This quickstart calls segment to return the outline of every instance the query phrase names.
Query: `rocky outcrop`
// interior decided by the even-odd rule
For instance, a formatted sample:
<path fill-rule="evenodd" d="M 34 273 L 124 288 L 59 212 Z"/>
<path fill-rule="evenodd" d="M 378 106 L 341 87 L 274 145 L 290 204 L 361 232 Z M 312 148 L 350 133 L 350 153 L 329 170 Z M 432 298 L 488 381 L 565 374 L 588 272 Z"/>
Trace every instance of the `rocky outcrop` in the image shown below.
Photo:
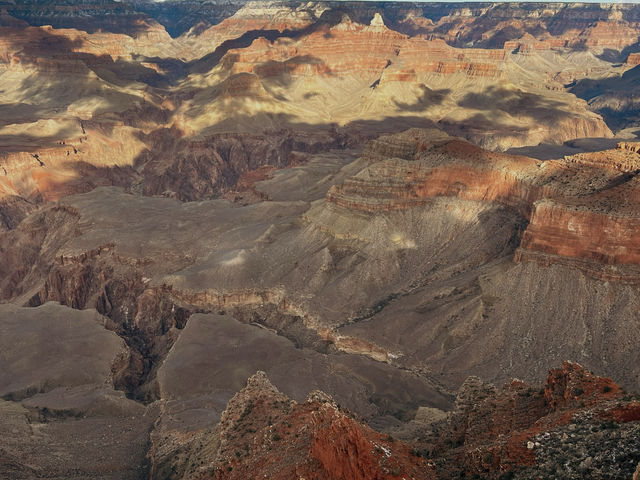
<path fill-rule="evenodd" d="M 384 137 L 373 143 L 365 153 L 365 158 L 380 160 L 342 184 L 331 188 L 327 195 L 327 201 L 343 207 L 371 211 L 381 211 L 406 208 L 422 204 L 426 199 L 437 196 L 456 196 L 467 200 L 496 201 L 512 207 L 527 217 L 532 202 L 541 196 L 543 190 L 530 180 L 531 173 L 537 169 L 537 162 L 532 159 L 491 153 L 457 139 L 448 138 L 438 131 L 410 130 L 391 139 Z M 393 158 L 401 154 L 405 159 Z"/>
<path fill-rule="evenodd" d="M 240 50 L 230 50 L 221 61 L 232 73 L 256 71 L 268 76 L 277 72 L 278 62 L 290 74 L 299 74 L 308 76 L 319 73 L 328 76 L 355 74 L 372 81 L 380 74 L 387 64 L 388 59 L 394 56 L 406 37 L 383 26 L 366 26 L 353 21 L 346 14 L 337 25 L 332 26 L 325 24 L 320 26 L 317 31 L 303 37 L 293 44 L 288 40 L 277 40 L 273 43 L 261 38 L 253 42 L 249 48 Z"/>
<path fill-rule="evenodd" d="M 623 105 L 601 97 L 589 106 L 564 89 L 575 80 L 575 93 L 611 88 L 633 112 L 635 69 L 620 65 L 609 79 L 610 61 L 631 50 L 638 19 L 633 7 L 552 5 L 548 10 L 517 4 L 459 6 L 254 2 L 211 28 L 209 15 L 182 37 L 170 39 L 161 28 L 122 5 L 104 2 L 107 19 L 87 25 L 101 4 L 69 1 L 62 5 L 34 4 L 28 22 L 53 22 L 54 27 L 28 27 L 5 13 L 24 6 L 4 6 L 0 17 L 0 161 L 0 301 L 26 306 L 8 315 L 1 341 L 12 359 L 1 372 L 12 400 L 0 404 L 1 476 L 148 478 L 140 457 L 155 418 L 148 457 L 156 478 L 207 478 L 434 478 L 433 462 L 447 480 L 462 472 L 492 478 L 518 469 L 533 478 L 588 477 L 597 470 L 628 478 L 639 457 L 623 445 L 635 446 L 640 408 L 614 385 L 569 363 L 552 374 L 543 390 L 514 381 L 501 391 L 474 380 L 466 382 L 454 413 L 437 435 L 425 436 L 425 415 L 402 424 L 431 405 L 447 409 L 448 395 L 469 373 L 502 380 L 515 372 L 533 377 L 567 353 L 620 376 L 628 387 L 636 381 L 635 285 L 638 281 L 637 145 L 628 140 L 613 150 L 546 161 L 488 151 L 435 129 L 382 136 L 358 153 L 365 139 L 417 125 L 434 125 L 495 150 L 581 136 L 612 136 L 607 125 L 587 108 Z M 363 426 L 344 406 L 383 429 L 416 433 L 419 443 L 411 446 Z M 54 300 L 82 315 L 33 322 Z M 35 325 L 37 348 L 57 355 L 24 355 L 25 328 Z M 260 374 L 231 402 L 217 427 L 226 403 L 257 368 L 266 370 L 281 394 Z M 135 21 L 130 30 L 113 32 L 119 14 Z M 192 1 L 174 7 L 195 19 Z M 583 75 L 594 75 L 602 85 L 581 84 Z M 306 402 L 307 392 L 320 387 L 335 399 L 316 393 Z M 554 472 L 545 457 L 572 471 Z M 171 13 L 170 2 L 147 9 Z"/>
<path fill-rule="evenodd" d="M 384 73 L 383 79 L 387 82 L 392 81 L 405 81 L 411 78 L 416 81 L 424 75 L 433 73 L 443 75 L 463 74 L 468 77 L 484 77 L 503 80 L 506 78 L 503 69 L 506 54 L 506 50 L 488 50 L 471 48 L 457 49 L 448 45 L 442 40 L 426 40 L 422 38 L 412 38 L 403 44 L 398 55 L 389 71 Z"/>
<path fill-rule="evenodd" d="M 586 259 L 607 265 L 640 264 L 640 248 L 634 240 L 640 229 L 640 221 L 633 216 L 620 215 L 615 212 L 597 212 L 597 205 L 579 206 L 571 203 L 565 204 L 548 199 L 537 202 L 529 225 L 522 238 L 521 248 L 525 250 L 569 257 Z"/>
<path fill-rule="evenodd" d="M 0 153 L 0 163 L 4 169 L 0 175 L 0 197 L 20 197 L 34 203 L 54 201 L 65 196 L 89 191 L 98 186 L 110 185 L 127 186 L 136 181 L 138 176 L 132 167 L 133 160 L 142 150 L 143 144 L 133 136 L 133 127 L 97 124 L 82 126 L 86 134 L 82 135 L 80 125 L 77 125 L 77 134 L 56 141 L 57 145 L 49 147 L 32 147 L 27 151 Z M 105 131 L 110 129 L 112 134 L 108 138 Z"/>
<path fill-rule="evenodd" d="M 640 64 L 640 53 L 630 53 L 628 57 L 627 58 L 626 63 L 630 65 L 636 65 Z"/>
<path fill-rule="evenodd" d="M 461 46 L 469 43 L 494 48 L 511 48 L 522 37 L 526 43 L 538 49 L 555 48 L 577 48 L 587 46 L 601 51 L 608 48 L 620 51 L 637 42 L 638 9 L 633 5 L 611 7 L 607 6 L 585 5 L 578 10 L 575 5 L 545 5 L 542 10 L 536 6 L 495 4 L 487 5 L 462 4 L 447 6 L 421 6 L 415 8 L 399 22 L 398 28 L 416 33 L 424 33 L 442 38 L 453 45 Z"/>
<path fill-rule="evenodd" d="M 293 32 L 302 30 L 316 22 L 326 7 L 319 5 L 308 7 L 304 4 L 296 5 L 292 3 L 278 2 L 248 2 L 244 5 L 231 6 L 219 5 L 215 7 L 214 15 L 220 16 L 226 7 L 235 10 L 233 14 L 208 27 L 204 23 L 201 15 L 191 28 L 180 37 L 181 55 L 187 58 L 197 59 L 208 54 L 224 43 L 240 38 L 249 32 Z"/>
<path fill-rule="evenodd" d="M 164 30 L 164 28 L 146 15 L 135 10 L 130 4 L 109 0 L 97 0 L 89 2 L 82 2 L 71 0 L 60 3 L 45 1 L 35 5 L 27 3 L 18 3 L 5 7 L 4 11 L 12 17 L 23 21 L 35 26 L 51 25 L 55 28 L 72 28 L 89 32 L 101 31 L 118 34 L 126 34 L 132 37 L 144 36 L 146 30 Z"/>
<path fill-rule="evenodd" d="M 323 391 L 313 391 L 302 404 L 291 400 L 271 384 L 265 373 L 259 371 L 248 379 L 246 386 L 229 400 L 217 426 L 179 436 L 152 434 L 153 443 L 149 457 L 153 475 L 168 474 L 190 479 L 203 478 L 235 479 L 251 477 L 290 478 L 294 475 L 310 478 L 389 479 L 404 475 L 416 479 L 449 479 L 475 475 L 490 479 L 498 479 L 505 475 L 528 479 L 554 474 L 569 478 L 605 478 L 614 472 L 622 477 L 633 474 L 640 456 L 631 446 L 640 438 L 640 416 L 616 416 L 614 412 L 634 410 L 638 404 L 610 380 L 593 375 L 578 364 L 566 362 L 560 368 L 551 370 L 545 387 L 532 386 L 514 379 L 500 390 L 473 377 L 468 379 L 460 389 L 454 410 L 445 418 L 426 425 L 425 435 L 408 444 L 365 426 Z M 171 451 L 178 453 L 171 459 Z"/>
<path fill-rule="evenodd" d="M 0 153 L 0 198 L 5 207 L 0 206 L 0 218 L 5 228 L 12 228 L 34 205 L 56 200 L 69 195 L 87 192 L 99 186 L 119 186 L 147 195 L 160 195 L 187 201 L 216 197 L 233 190 L 242 175 L 266 166 L 284 168 L 298 162 L 295 152 L 313 153 L 333 148 L 342 148 L 349 143 L 347 136 L 334 132 L 309 133 L 286 131 L 269 134 L 217 134 L 197 141 L 186 138 L 177 129 L 159 129 L 137 139 L 136 127 L 99 122 L 77 122 L 78 136 L 58 140 L 56 146 L 16 152 Z M 237 92 L 247 93 L 246 88 L 242 87 Z M 134 116 L 140 117 L 145 112 L 137 112 Z"/>
<path fill-rule="evenodd" d="M 640 142 L 620 142 L 615 149 L 596 152 L 582 153 L 564 157 L 565 160 L 571 162 L 589 164 L 607 168 L 612 168 L 625 172 L 634 173 L 640 169 Z"/>
<path fill-rule="evenodd" d="M 515 146 L 543 143 L 557 143 L 585 136 L 610 137 L 612 133 L 600 117 L 587 111 L 588 105 L 564 93 L 562 84 L 545 71 L 543 83 L 524 85 L 518 71 L 535 67 L 519 63 L 515 66 L 508 49 L 457 48 L 434 36 L 408 36 L 392 29 L 379 12 L 372 10 L 367 19 L 357 6 L 345 10 L 329 9 L 306 26 L 296 29 L 253 31 L 223 43 L 212 53 L 194 62 L 192 70 L 216 79 L 217 85 L 208 87 L 198 96 L 225 109 L 231 104 L 235 104 L 236 125 L 244 126 L 249 120 L 245 112 L 252 111 L 254 121 L 266 114 L 263 123 L 280 122 L 289 128 L 297 122 L 311 125 L 371 121 L 366 128 L 373 128 L 380 118 L 400 117 L 409 125 L 425 125 L 424 119 L 436 120 L 448 131 L 490 148 L 503 150 Z M 185 130 L 198 129 L 215 121 L 221 123 L 230 120 L 214 113 L 205 114 L 198 106 L 187 100 L 185 104 Z M 579 77 L 578 66 L 571 66 L 572 75 Z M 492 121 L 498 110 L 504 121 Z M 519 87 L 505 90 L 505 84 L 510 82 Z M 359 96 L 343 95 L 349 91 L 360 91 Z"/>
<path fill-rule="evenodd" d="M 421 479 L 435 478 L 434 472 L 424 459 L 411 455 L 409 446 L 379 433 L 361 424 L 348 412 L 343 410 L 328 396 L 320 391 L 311 393 L 306 402 L 301 404 L 291 401 L 274 387 L 263 372 L 258 372 L 247 381 L 247 386 L 230 400 L 214 435 L 218 436 L 218 448 L 214 455 L 206 458 L 206 465 L 189 472 L 188 478 L 241 479 L 250 476 L 261 478 L 265 475 L 269 478 L 282 479 L 300 476 L 307 478 L 342 478 L 352 480 L 376 479 L 385 480 L 404 475 L 410 478 Z"/>
<path fill-rule="evenodd" d="M 550 468 L 564 478 L 606 478 L 607 472 L 619 467 L 621 476 L 632 474 L 638 453 L 628 448 L 625 439 L 636 439 L 640 434 L 640 424 L 635 416 L 619 417 L 610 424 L 602 424 L 603 419 L 610 419 L 613 412 L 634 407 L 636 402 L 622 394 L 622 390 L 611 379 L 595 376 L 576 363 L 566 362 L 559 368 L 550 370 L 544 389 L 514 380 L 499 390 L 476 379 L 468 379 L 459 392 L 456 407 L 447 420 L 435 426 L 435 444 L 429 454 L 438 468 L 439 478 L 450 478 L 456 474 L 477 475 L 487 478 L 498 478 L 507 471 L 519 478 L 545 478 Z M 621 435 L 597 433 L 608 429 L 621 429 Z M 594 456 L 589 462 L 583 463 L 587 455 L 578 453 L 583 450 Z M 606 446 L 609 455 L 597 455 L 598 449 Z M 558 458 L 564 452 L 565 460 L 558 463 Z M 611 455 L 624 460 L 617 463 Z"/>
<path fill-rule="evenodd" d="M 584 369 L 581 365 L 571 362 L 564 362 L 562 367 L 550 370 L 544 389 L 544 399 L 551 409 L 557 409 L 575 405 L 578 401 L 585 406 L 590 406 L 602 402 L 604 398 L 620 396 L 623 390 L 609 378 L 599 377 Z"/>

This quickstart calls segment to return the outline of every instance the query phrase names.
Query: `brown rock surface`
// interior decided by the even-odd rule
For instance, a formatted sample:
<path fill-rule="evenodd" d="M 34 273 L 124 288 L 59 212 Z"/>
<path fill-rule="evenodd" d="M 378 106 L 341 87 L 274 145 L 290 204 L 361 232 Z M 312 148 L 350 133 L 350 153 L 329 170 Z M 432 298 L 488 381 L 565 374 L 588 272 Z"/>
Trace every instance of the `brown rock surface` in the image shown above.
<path fill-rule="evenodd" d="M 514 379 L 500 390 L 471 376 L 459 390 L 454 410 L 444 419 L 425 424 L 425 432 L 411 445 L 388 435 L 382 435 L 363 425 L 350 413 L 321 391 L 314 391 L 301 404 L 291 400 L 274 387 L 265 373 L 259 371 L 248 379 L 247 385 L 229 400 L 218 426 L 195 432 L 183 437 L 157 436 L 152 452 L 180 452 L 166 463 L 157 463 L 158 457 L 151 457 L 152 475 L 164 475 L 169 469 L 182 478 L 246 478 L 250 476 L 274 478 L 317 478 L 388 479 L 404 475 L 414 479 L 431 478 L 451 479 L 473 475 L 491 479 L 506 475 L 530 479 L 556 474 L 568 478 L 604 478 L 614 470 L 622 477 L 635 471 L 639 455 L 632 445 L 640 435 L 640 417 L 618 417 L 616 412 L 633 410 L 638 402 L 622 394 L 620 388 L 609 379 L 597 377 L 575 363 L 565 362 L 561 367 L 551 371 L 543 389 Z M 599 449 L 605 449 L 606 455 L 598 454 Z"/>
<path fill-rule="evenodd" d="M 162 150 L 165 142 L 146 136 L 153 129 L 176 127 L 190 136 L 205 133 L 204 143 L 219 143 L 206 132 L 257 131 L 271 126 L 325 131 L 335 123 L 346 124 L 368 121 L 367 128 L 379 132 L 389 128 L 385 118 L 400 117 L 404 125 L 424 125 L 427 118 L 478 143 L 498 149 L 544 141 L 556 142 L 579 136 L 608 136 L 612 134 L 602 120 L 586 111 L 586 105 L 549 84 L 539 88 L 515 72 L 531 66 L 521 64 L 514 71 L 508 49 L 453 48 L 440 39 L 397 33 L 405 7 L 389 14 L 355 5 L 343 10 L 323 6 L 297 7 L 276 2 L 242 7 L 233 16 L 203 31 L 198 27 L 178 39 L 170 39 L 164 29 L 149 19 L 138 21 L 136 33 L 86 30 L 81 12 L 96 15 L 90 4 L 64 20 L 82 28 L 20 27 L 9 22 L 4 26 L 0 51 L 5 75 L 14 84 L 25 84 L 25 89 L 13 88 L 3 92 L 5 124 L 0 133 L 0 163 L 6 173 L 0 180 L 0 195 L 19 195 L 32 201 L 51 200 L 106 184 L 139 188 L 141 170 L 145 171 L 145 193 L 174 195 L 191 200 L 196 193 L 177 193 L 178 185 L 194 188 L 199 196 L 227 192 L 243 165 L 228 164 L 223 139 L 218 146 L 201 149 L 202 138 L 177 143 L 194 145 L 188 159 L 182 158 L 168 171 L 147 153 Z M 192 172 L 203 170 L 212 176 L 211 186 L 195 186 Z M 132 12 L 111 4 L 109 8 L 128 19 Z M 497 119 L 490 128 L 484 111 Z M 506 17 L 529 14 L 525 10 L 510 12 Z M 594 15 L 607 26 L 608 15 Z M 454 22 L 466 22 L 465 16 L 453 16 Z M 56 16 L 45 8 L 43 19 Z M 497 12 L 477 12 L 490 18 Z M 363 126 L 349 129 L 359 135 Z M 344 99 L 335 92 L 350 92 Z"/>
<path fill-rule="evenodd" d="M 48 302 L 34 310 L 7 305 L 2 305 L 2 319 L 0 323 L 2 347 L 1 363 L 0 394 L 4 398 L 20 399 L 63 386 L 71 387 L 89 384 L 102 385 L 112 384 L 113 376 L 128 362 L 128 353 L 122 340 L 101 325 L 103 321 L 95 312 L 87 311 L 82 312 Z"/>
<path fill-rule="evenodd" d="M 144 417 L 145 407 L 125 397 L 124 393 L 115 391 L 112 386 L 127 364 L 129 354 L 124 341 L 104 328 L 104 318 L 90 310 L 80 311 L 51 303 L 35 308 L 21 308 L 8 304 L 0 307 L 0 393 L 3 399 L 0 403 L 0 477 L 7 478 L 83 478 L 136 479 L 143 473 L 144 446 L 151 419 Z"/>

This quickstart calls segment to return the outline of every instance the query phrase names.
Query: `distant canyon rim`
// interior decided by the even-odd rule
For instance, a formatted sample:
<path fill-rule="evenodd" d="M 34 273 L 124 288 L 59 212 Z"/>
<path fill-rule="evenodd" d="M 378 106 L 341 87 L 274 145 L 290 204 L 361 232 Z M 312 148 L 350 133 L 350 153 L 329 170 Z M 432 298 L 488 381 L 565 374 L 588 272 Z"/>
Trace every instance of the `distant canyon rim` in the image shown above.
<path fill-rule="evenodd" d="M 640 4 L 225 1 L 0 0 L 0 479 L 271 479 L 640 478 L 640 97 Z"/>

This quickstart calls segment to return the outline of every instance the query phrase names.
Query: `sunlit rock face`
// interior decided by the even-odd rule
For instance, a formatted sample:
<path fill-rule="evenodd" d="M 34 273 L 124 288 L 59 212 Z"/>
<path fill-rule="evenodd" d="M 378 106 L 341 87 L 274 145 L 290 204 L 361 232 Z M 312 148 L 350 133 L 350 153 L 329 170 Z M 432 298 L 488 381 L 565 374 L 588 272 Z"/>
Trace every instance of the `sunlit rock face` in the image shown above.
<path fill-rule="evenodd" d="M 638 320 L 640 275 L 638 97 L 640 10 L 636 5 L 241 1 L 67 1 L 0 4 L 0 431 L 0 478 L 216 479 L 249 478 L 449 479 L 454 478 L 630 478 L 638 467 L 640 361 Z"/>

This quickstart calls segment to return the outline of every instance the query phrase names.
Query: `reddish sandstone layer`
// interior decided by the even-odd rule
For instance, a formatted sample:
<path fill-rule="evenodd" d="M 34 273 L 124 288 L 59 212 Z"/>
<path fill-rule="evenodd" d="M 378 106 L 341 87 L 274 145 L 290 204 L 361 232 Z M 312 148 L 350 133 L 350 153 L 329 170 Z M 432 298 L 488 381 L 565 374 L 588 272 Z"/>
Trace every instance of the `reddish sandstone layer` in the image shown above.
<path fill-rule="evenodd" d="M 640 219 L 636 217 L 621 217 L 613 213 L 602 213 L 555 202 L 551 199 L 537 202 L 529 226 L 522 237 L 521 248 L 542 253 L 587 259 L 606 264 L 640 264 L 640 244 L 637 240 L 640 233 Z"/>
<path fill-rule="evenodd" d="M 323 74 L 328 76 L 337 75 L 357 74 L 366 77 L 379 76 L 387 64 L 388 59 L 395 56 L 402 42 L 406 40 L 406 36 L 382 27 L 367 26 L 352 22 L 346 16 L 342 22 L 333 27 L 325 25 L 294 43 L 288 39 L 278 40 L 272 43 L 263 38 L 256 39 L 249 48 L 228 51 L 222 63 L 228 68 L 231 74 L 242 72 L 255 72 L 262 76 L 272 76 L 283 72 L 292 74 L 307 75 Z"/>
<path fill-rule="evenodd" d="M 391 157 L 373 164 L 365 171 L 330 189 L 327 195 L 327 201 L 343 207 L 368 211 L 380 211 L 398 209 L 422 204 L 426 198 L 438 196 L 454 196 L 467 200 L 496 201 L 514 208 L 527 217 L 534 201 L 541 197 L 543 189 L 532 183 L 528 177 L 537 169 L 538 162 L 532 159 L 489 152 L 459 139 L 437 140 L 435 144 L 429 145 L 429 136 L 439 134 L 429 131 L 411 130 L 394 138 L 407 143 L 408 148 L 400 148 L 395 152 L 409 156 L 414 152 L 413 158 L 401 161 Z M 393 144 L 386 137 L 373 145 L 381 145 L 384 150 Z M 374 158 L 370 150 L 365 154 Z M 392 145 L 388 153 L 394 154 Z"/>
<path fill-rule="evenodd" d="M 422 74 L 433 73 L 447 75 L 459 73 L 472 77 L 502 78 L 504 74 L 502 70 L 503 63 L 506 58 L 506 51 L 501 49 L 490 50 L 473 48 L 457 49 L 450 46 L 440 39 L 428 40 L 424 38 L 416 37 L 410 39 L 403 44 L 393 66 L 385 74 L 384 81 L 404 81 L 407 77 L 412 75 L 416 77 Z"/>

